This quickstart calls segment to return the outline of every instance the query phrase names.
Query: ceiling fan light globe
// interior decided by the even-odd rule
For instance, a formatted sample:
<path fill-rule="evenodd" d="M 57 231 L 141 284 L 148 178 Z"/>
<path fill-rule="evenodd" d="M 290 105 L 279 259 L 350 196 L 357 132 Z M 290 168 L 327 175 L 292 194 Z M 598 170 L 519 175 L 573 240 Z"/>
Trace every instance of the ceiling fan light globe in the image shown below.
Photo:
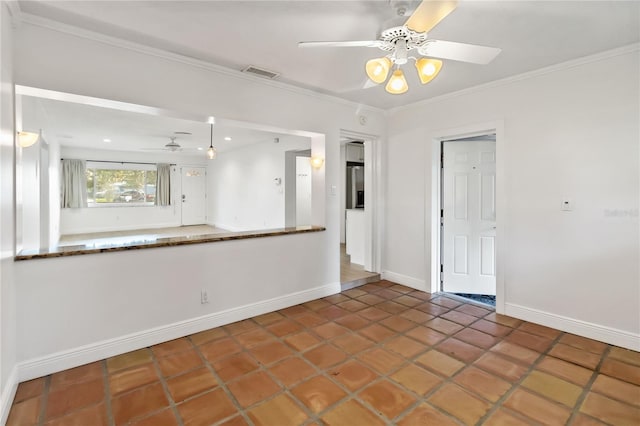
<path fill-rule="evenodd" d="M 402 70 L 398 69 L 394 71 L 385 88 L 386 91 L 391 94 L 400 94 L 405 93 L 408 89 L 408 85 L 405 77 Z"/>
<path fill-rule="evenodd" d="M 436 71 L 436 70 L 435 66 L 431 63 L 429 63 L 421 69 L 421 72 L 425 75 L 430 77 L 434 75 Z"/>
<path fill-rule="evenodd" d="M 419 78 L 422 84 L 427 84 L 436 77 L 439 73 L 442 66 L 442 61 L 436 59 L 428 58 L 419 58 L 415 63 Z"/>
<path fill-rule="evenodd" d="M 379 84 L 384 82 L 387 78 L 392 64 L 390 59 L 386 57 L 377 58 L 367 61 L 365 68 L 367 75 L 374 83 Z"/>

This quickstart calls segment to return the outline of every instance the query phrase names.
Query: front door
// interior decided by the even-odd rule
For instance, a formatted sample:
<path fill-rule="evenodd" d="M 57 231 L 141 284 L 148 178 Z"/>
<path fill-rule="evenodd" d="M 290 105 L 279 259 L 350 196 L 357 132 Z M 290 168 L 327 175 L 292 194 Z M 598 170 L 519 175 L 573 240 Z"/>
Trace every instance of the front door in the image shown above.
<path fill-rule="evenodd" d="M 444 292 L 492 295 L 496 294 L 495 258 L 496 216 L 496 154 L 494 141 L 477 141 L 443 141 L 443 181 L 442 194 L 443 216 L 442 241 L 443 284 L 442 288 Z"/>
<path fill-rule="evenodd" d="M 181 167 L 181 185 L 182 225 L 197 225 L 206 223 L 206 168 L 202 167 Z"/>

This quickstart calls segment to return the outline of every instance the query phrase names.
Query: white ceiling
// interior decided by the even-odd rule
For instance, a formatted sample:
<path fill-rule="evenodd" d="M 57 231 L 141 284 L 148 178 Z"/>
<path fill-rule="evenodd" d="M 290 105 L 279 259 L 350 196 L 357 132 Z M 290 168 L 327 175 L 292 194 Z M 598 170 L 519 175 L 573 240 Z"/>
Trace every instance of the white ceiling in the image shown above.
<path fill-rule="evenodd" d="M 387 0 L 373 1 L 237 1 L 20 1 L 20 7 L 23 12 L 210 62 L 236 70 L 252 65 L 279 72 L 281 81 L 371 106 L 392 108 L 622 46 L 640 42 L 640 1 L 460 1 L 458 8 L 431 31 L 430 38 L 477 44 L 502 48 L 502 52 L 490 65 L 475 65 L 446 60 L 439 76 L 427 86 L 420 85 L 411 63 L 404 66 L 410 90 L 402 95 L 388 95 L 381 86 L 365 89 L 364 64 L 368 59 L 383 56 L 377 48 L 336 48 L 298 49 L 298 41 L 349 40 L 374 40 L 384 23 L 396 13 Z"/>
<path fill-rule="evenodd" d="M 21 102 L 22 128 L 31 131 L 42 129 L 44 138 L 49 142 L 56 140 L 61 146 L 124 151 L 154 151 L 163 152 L 164 145 L 170 142 L 170 136 L 177 136 L 176 140 L 184 149 L 175 155 L 197 155 L 201 147 L 203 157 L 210 143 L 210 127 L 207 123 L 162 116 L 146 114 L 29 96 L 23 96 Z M 267 142 L 272 143 L 276 137 L 283 141 L 295 138 L 300 140 L 304 137 L 253 129 L 245 127 L 230 125 L 219 119 L 214 126 L 213 145 L 222 153 L 257 143 Z M 188 132 L 192 135 L 176 135 L 175 132 Z M 230 137 L 231 141 L 226 141 L 224 137 Z M 107 138 L 111 142 L 103 142 Z"/>

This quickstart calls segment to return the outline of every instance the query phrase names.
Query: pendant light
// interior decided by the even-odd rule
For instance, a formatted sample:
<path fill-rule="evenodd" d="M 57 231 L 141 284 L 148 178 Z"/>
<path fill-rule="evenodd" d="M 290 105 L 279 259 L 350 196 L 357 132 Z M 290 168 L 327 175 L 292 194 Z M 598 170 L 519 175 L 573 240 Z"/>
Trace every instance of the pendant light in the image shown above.
<path fill-rule="evenodd" d="M 207 156 L 209 160 L 215 159 L 217 155 L 217 151 L 215 147 L 213 147 L 213 123 L 211 123 L 210 126 L 210 146 L 207 151 Z"/>

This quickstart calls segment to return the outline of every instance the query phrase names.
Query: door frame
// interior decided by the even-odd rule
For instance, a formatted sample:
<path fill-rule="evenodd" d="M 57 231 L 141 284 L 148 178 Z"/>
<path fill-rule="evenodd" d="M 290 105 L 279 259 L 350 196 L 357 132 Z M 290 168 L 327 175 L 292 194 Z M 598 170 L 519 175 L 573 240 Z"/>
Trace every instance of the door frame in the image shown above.
<path fill-rule="evenodd" d="M 296 187 L 296 177 L 297 173 L 296 168 L 296 162 L 298 157 L 312 157 L 311 148 L 307 149 L 294 149 L 285 151 L 285 173 L 284 184 L 285 206 L 285 227 L 295 227 L 297 224 Z"/>
<path fill-rule="evenodd" d="M 364 141 L 365 171 L 365 270 L 373 272 L 380 273 L 381 268 L 383 220 L 383 213 L 381 207 L 383 201 L 382 178 L 381 174 L 382 166 L 382 148 L 378 136 L 341 129 L 340 134 L 340 140 L 349 139 Z M 339 196 L 344 200 L 346 190 L 340 184 Z M 344 210 L 339 213 L 344 216 Z"/>
<path fill-rule="evenodd" d="M 507 205 L 506 194 L 504 121 L 495 121 L 433 131 L 431 142 L 431 186 L 425 188 L 427 193 L 425 197 L 426 202 L 425 211 L 431 212 L 425 224 L 425 244 L 430 244 L 430 251 L 426 246 L 427 251 L 431 253 L 425 276 L 431 276 L 430 293 L 437 293 L 441 291 L 441 245 L 442 239 L 440 222 L 440 213 L 442 206 L 442 192 L 441 169 L 442 142 L 446 140 L 486 135 L 492 133 L 496 133 L 496 313 L 505 313 L 505 257 L 507 252 L 506 241 Z"/>

